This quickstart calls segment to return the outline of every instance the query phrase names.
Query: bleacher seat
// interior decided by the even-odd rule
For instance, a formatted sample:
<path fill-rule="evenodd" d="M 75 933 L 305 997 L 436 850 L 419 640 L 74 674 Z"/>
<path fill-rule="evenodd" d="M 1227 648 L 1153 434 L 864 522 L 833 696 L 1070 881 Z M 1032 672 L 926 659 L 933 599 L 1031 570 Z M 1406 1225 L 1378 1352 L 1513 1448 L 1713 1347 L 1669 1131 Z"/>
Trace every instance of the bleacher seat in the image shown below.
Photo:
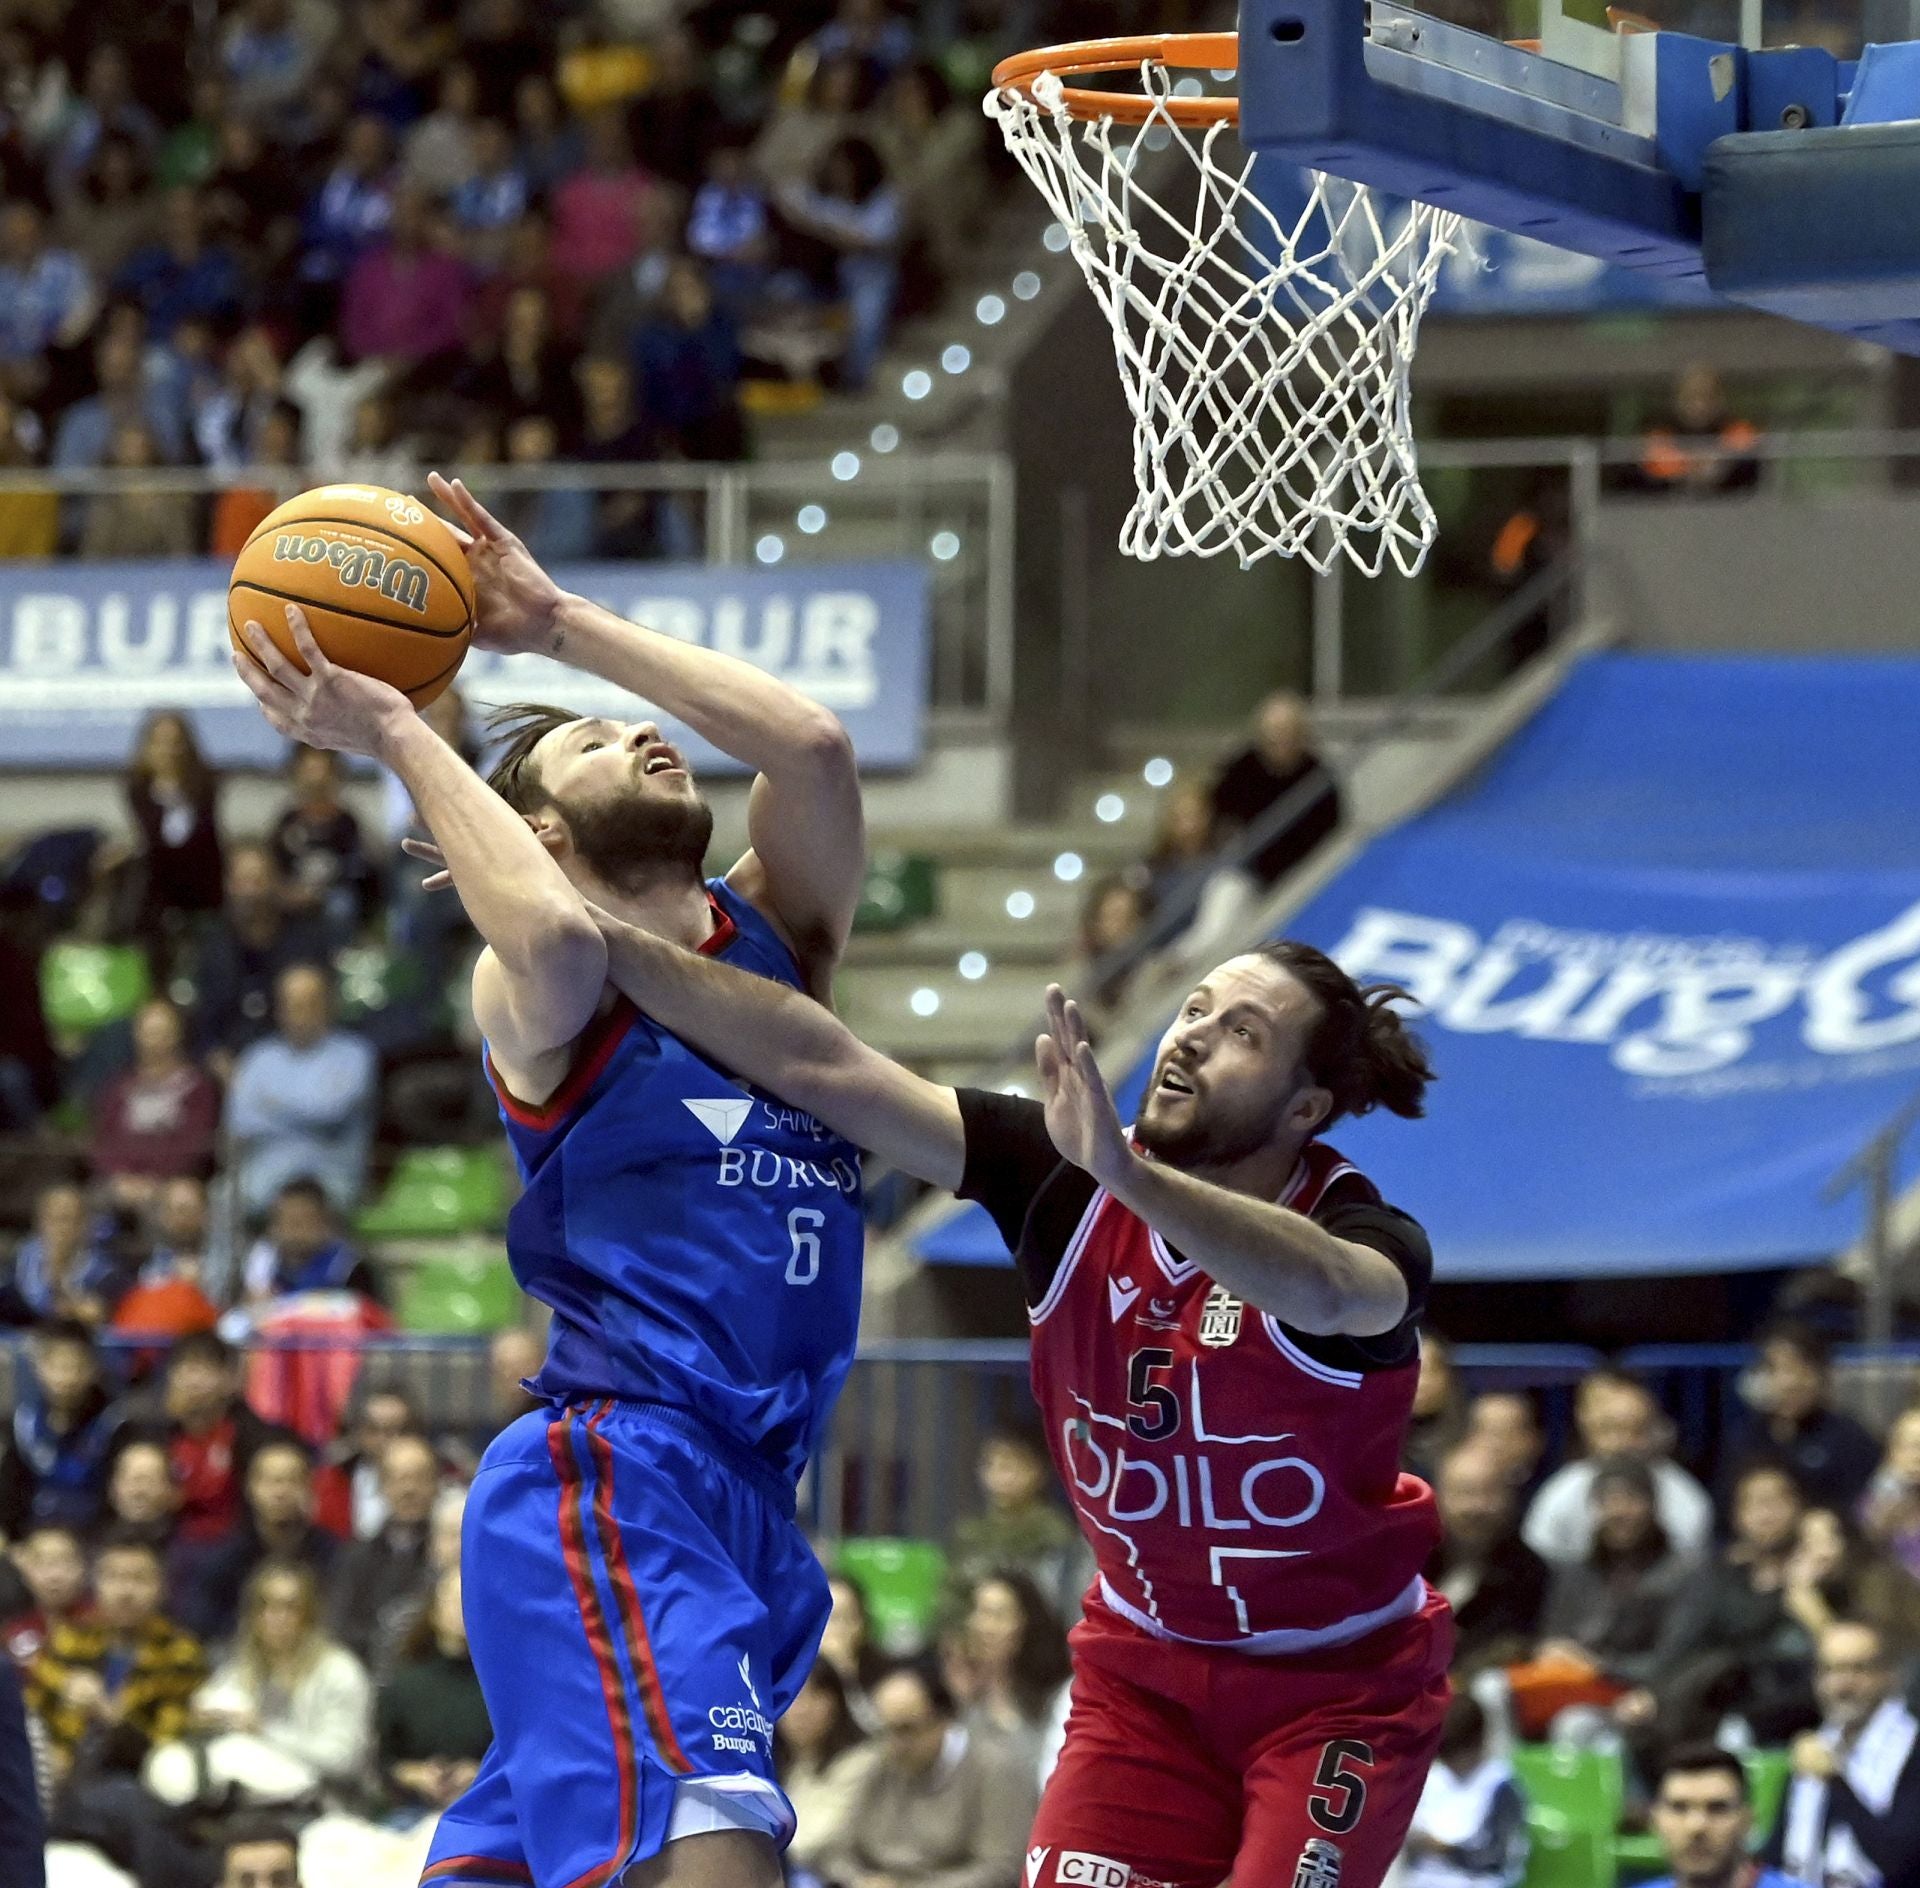
<path fill-rule="evenodd" d="M 935 861 L 923 855 L 893 852 L 876 854 L 870 859 L 854 918 L 854 931 L 862 933 L 885 933 L 936 915 L 938 901 Z"/>
<path fill-rule="evenodd" d="M 495 1248 L 430 1254 L 413 1259 L 409 1266 L 398 1297 L 397 1318 L 401 1330 L 407 1334 L 443 1336 L 490 1335 L 514 1323 L 521 1309 L 519 1293 L 504 1251 Z"/>
<path fill-rule="evenodd" d="M 1590 1832 L 1610 1842 L 1620 1825 L 1624 1793 L 1620 1759 L 1616 1753 L 1540 1744 L 1516 1744 L 1511 1755 L 1518 1785 L 1532 1807 L 1556 1812 L 1572 1830 Z"/>
<path fill-rule="evenodd" d="M 409 1150 L 401 1155 L 380 1198 L 360 1213 L 355 1226 L 361 1238 L 373 1240 L 446 1237 L 497 1231 L 504 1222 L 508 1201 L 504 1168 L 498 1150 L 441 1147 Z"/>
<path fill-rule="evenodd" d="M 1590 1829 L 1574 1828 L 1567 1818 L 1555 1810 L 1535 1807 L 1528 1812 L 1530 1842 L 1529 1857 L 1521 1888 L 1613 1888 L 1613 1869 L 1606 1838 Z"/>
<path fill-rule="evenodd" d="M 40 976 L 43 1013 L 52 1034 L 71 1049 L 102 1027 L 130 1016 L 149 995 L 150 981 L 146 956 L 136 947 L 67 939 L 54 943 L 41 959 Z"/>
<path fill-rule="evenodd" d="M 946 1554 L 936 1543 L 887 1537 L 844 1540 L 836 1556 L 837 1569 L 858 1584 L 866 1602 L 870 1631 L 875 1643 L 891 1654 L 918 1652 L 932 1636 L 946 1570 Z"/>

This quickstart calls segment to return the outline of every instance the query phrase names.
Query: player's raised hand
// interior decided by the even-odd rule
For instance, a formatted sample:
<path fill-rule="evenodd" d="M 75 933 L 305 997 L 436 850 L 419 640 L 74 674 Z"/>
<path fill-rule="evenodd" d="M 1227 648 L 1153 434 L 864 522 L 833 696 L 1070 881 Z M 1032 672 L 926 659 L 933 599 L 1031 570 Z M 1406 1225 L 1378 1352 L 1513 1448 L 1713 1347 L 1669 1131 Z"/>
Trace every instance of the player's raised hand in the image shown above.
<path fill-rule="evenodd" d="M 299 605 L 285 608 L 290 633 L 306 672 L 288 658 L 257 621 L 248 621 L 240 631 L 251 656 L 234 651 L 235 668 L 278 732 L 312 747 L 377 756 L 389 731 L 416 712 L 406 696 L 384 681 L 335 664 L 321 650 Z"/>
<path fill-rule="evenodd" d="M 1099 1069 L 1077 1004 L 1067 998 L 1059 985 L 1049 985 L 1046 1000 L 1048 1027 L 1036 1040 L 1036 1062 L 1044 1086 L 1046 1126 L 1061 1157 L 1087 1171 L 1104 1184 L 1112 1184 L 1133 1157 L 1109 1090 Z"/>
<path fill-rule="evenodd" d="M 461 479 L 450 481 L 437 472 L 428 474 L 428 485 L 464 546 L 475 585 L 474 645 L 507 653 L 558 654 L 556 618 L 564 593 L 533 557 L 523 542 L 476 500 Z"/>
<path fill-rule="evenodd" d="M 430 893 L 452 888 L 454 881 L 443 850 L 431 841 L 406 836 L 401 839 L 402 851 L 434 868 L 422 881 L 422 889 Z"/>

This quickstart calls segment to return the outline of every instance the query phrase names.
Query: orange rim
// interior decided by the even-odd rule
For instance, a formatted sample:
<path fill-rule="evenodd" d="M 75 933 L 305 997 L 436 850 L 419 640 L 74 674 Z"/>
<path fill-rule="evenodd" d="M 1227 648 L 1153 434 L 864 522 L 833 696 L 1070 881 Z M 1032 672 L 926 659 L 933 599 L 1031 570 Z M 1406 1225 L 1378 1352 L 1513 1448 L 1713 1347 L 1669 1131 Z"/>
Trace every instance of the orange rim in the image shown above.
<path fill-rule="evenodd" d="M 1238 37 L 1236 33 L 1196 33 L 1118 38 L 1073 42 L 1014 55 L 997 64 L 992 75 L 992 87 L 1032 97 L 1034 81 L 1049 71 L 1064 81 L 1104 72 L 1137 71 L 1146 63 L 1178 70 L 1238 71 Z M 1070 116 L 1082 121 L 1109 119 L 1122 124 L 1141 125 L 1158 112 L 1183 127 L 1204 128 L 1239 120 L 1238 97 L 1151 98 L 1142 94 L 1094 90 L 1063 84 L 1062 101 Z"/>

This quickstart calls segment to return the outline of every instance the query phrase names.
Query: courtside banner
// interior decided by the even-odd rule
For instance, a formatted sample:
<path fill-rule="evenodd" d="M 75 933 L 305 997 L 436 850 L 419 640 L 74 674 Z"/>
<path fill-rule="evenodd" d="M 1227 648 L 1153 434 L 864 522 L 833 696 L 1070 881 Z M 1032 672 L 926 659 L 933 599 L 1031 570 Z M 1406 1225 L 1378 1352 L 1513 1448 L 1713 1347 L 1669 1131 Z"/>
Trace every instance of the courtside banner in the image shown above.
<path fill-rule="evenodd" d="M 213 560 L 0 563 L 0 766 L 97 768 L 124 765 L 140 718 L 157 707 L 186 709 L 215 765 L 277 767 L 286 751 L 231 668 L 226 620 L 227 565 Z M 902 561 L 851 565 L 788 565 L 775 570 L 601 562 L 559 567 L 557 581 L 656 631 L 750 660 L 834 711 L 846 725 L 863 766 L 879 770 L 910 766 L 921 754 L 930 637 L 928 576 L 923 566 Z M 476 649 L 462 669 L 458 684 L 476 705 L 531 698 L 626 720 L 648 711 L 623 691 L 542 658 L 501 656 Z M 696 769 L 737 772 L 732 763 L 669 721 L 667 737 L 683 743 Z"/>
<path fill-rule="evenodd" d="M 1830 1256 L 1862 1233 L 1860 1197 L 1823 1205 L 1825 1184 L 1920 1084 L 1920 661 L 1701 660 L 1606 655 L 1582 663 L 1558 697 L 1472 781 L 1423 816 L 1377 840 L 1288 926 L 1364 979 L 1393 979 L 1411 989 L 1440 1077 L 1419 1123 L 1381 1115 L 1339 1125 L 1329 1138 L 1431 1229 L 1440 1273 L 1455 1279 L 1661 1273 L 1764 1266 Z M 999 1240 L 983 1215 L 938 1228 L 939 1257 L 997 1255 Z M 1121 1085 L 1129 1115 L 1147 1079 L 1144 1062 Z"/>

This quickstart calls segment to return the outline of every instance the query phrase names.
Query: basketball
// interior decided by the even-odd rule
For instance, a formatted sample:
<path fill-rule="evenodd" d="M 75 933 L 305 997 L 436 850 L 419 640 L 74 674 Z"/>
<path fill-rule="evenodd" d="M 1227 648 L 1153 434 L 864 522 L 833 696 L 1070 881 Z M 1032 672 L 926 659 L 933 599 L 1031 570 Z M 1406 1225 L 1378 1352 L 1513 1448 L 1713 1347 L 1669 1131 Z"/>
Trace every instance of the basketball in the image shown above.
<path fill-rule="evenodd" d="M 390 683 L 419 707 L 432 702 L 453 680 L 470 645 L 475 590 L 463 549 L 449 527 L 409 495 L 357 484 L 332 484 L 308 490 L 273 511 L 251 534 L 235 562 L 228 593 L 229 632 L 236 649 L 245 650 L 239 628 L 249 620 L 260 623 L 282 651 L 303 670 L 285 615 L 288 603 L 301 605 L 318 644 L 332 661 Z"/>

